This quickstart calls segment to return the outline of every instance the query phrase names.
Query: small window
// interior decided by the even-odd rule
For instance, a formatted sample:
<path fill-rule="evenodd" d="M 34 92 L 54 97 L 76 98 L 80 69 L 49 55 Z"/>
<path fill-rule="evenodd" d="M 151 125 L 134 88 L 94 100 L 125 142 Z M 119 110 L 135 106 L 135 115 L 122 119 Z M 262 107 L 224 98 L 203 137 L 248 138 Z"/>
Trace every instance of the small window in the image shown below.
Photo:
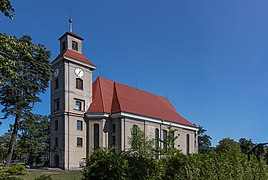
<path fill-rule="evenodd" d="M 166 143 L 167 135 L 167 130 L 163 130 L 163 149 L 167 149 L 167 141 Z"/>
<path fill-rule="evenodd" d="M 94 147 L 95 149 L 99 148 L 99 124 L 94 124 Z"/>
<path fill-rule="evenodd" d="M 190 137 L 188 133 L 186 136 L 186 154 L 189 154 L 190 152 Z"/>
<path fill-rule="evenodd" d="M 55 131 L 58 131 L 58 120 L 55 120 Z"/>
<path fill-rule="evenodd" d="M 66 44 L 64 40 L 62 43 L 62 50 L 64 51 L 66 48 Z"/>
<path fill-rule="evenodd" d="M 83 90 L 83 80 L 79 78 L 76 78 L 76 88 L 79 89 Z"/>
<path fill-rule="evenodd" d="M 55 137 L 55 147 L 58 147 L 58 137 Z"/>
<path fill-rule="evenodd" d="M 57 77 L 55 80 L 55 89 L 58 89 L 59 87 L 59 79 Z"/>
<path fill-rule="evenodd" d="M 60 99 L 58 98 L 59 99 L 55 99 L 54 102 L 54 111 L 58 111 L 60 108 Z"/>
<path fill-rule="evenodd" d="M 82 131 L 83 129 L 83 122 L 79 120 L 77 120 L 77 130 Z"/>
<path fill-rule="evenodd" d="M 78 136 L 77 141 L 77 147 L 82 147 L 82 140 L 83 142 L 82 138 L 79 138 Z"/>
<path fill-rule="evenodd" d="M 83 101 L 81 100 L 75 100 L 75 105 L 74 109 L 79 111 L 83 111 Z"/>
<path fill-rule="evenodd" d="M 78 51 L 78 43 L 74 41 L 72 41 L 72 49 L 76 51 Z"/>

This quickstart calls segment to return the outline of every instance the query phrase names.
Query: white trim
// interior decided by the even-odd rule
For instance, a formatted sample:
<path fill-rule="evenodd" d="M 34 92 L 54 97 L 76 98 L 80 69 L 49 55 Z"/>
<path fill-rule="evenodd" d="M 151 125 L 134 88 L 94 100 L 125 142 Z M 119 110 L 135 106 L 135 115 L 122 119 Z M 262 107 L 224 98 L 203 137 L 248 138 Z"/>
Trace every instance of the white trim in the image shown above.
<path fill-rule="evenodd" d="M 107 113 L 93 113 L 95 114 L 91 113 L 85 113 L 85 115 L 86 117 L 91 119 L 94 118 L 108 118 L 109 116 L 109 114 Z"/>
<path fill-rule="evenodd" d="M 121 117 L 123 116 L 132 118 L 139 119 L 147 121 L 156 123 L 166 125 L 170 125 L 176 127 L 182 128 L 190 130 L 198 131 L 198 128 L 195 128 L 193 127 L 180 124 L 167 121 L 153 118 L 137 115 L 129 113 L 122 112 L 120 113 L 112 114 L 111 116 L 112 118 Z"/>

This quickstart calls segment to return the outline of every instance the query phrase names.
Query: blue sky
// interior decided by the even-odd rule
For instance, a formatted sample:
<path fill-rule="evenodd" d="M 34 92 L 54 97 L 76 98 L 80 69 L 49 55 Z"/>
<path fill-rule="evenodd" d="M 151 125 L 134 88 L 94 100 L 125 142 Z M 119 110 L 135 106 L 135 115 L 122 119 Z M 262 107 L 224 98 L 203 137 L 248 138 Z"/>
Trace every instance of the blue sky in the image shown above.
<path fill-rule="evenodd" d="M 98 67 L 94 74 L 94 79 L 99 75 L 112 80 L 132 86 L 136 86 L 140 89 L 154 93 L 168 98 L 181 115 L 193 123 L 203 125 L 212 139 L 213 145 L 217 144 L 220 139 L 228 137 L 237 140 L 242 137 L 250 138 L 255 142 L 263 142 L 268 141 L 267 137 L 268 115 L 267 111 L 268 103 L 268 14 L 268 2 L 264 0 L 253 1 L 249 0 L 218 1 L 212 0 L 189 0 L 185 1 L 173 0 L 137 0 L 133 1 L 119 0 L 79 0 L 75 1 L 65 0 L 54 0 L 38 1 L 29 0 L 25 1 L 11 1 L 15 9 L 16 16 L 12 21 L 0 14 L 0 32 L 18 36 L 28 34 L 32 36 L 34 42 L 43 44 L 52 52 L 51 61 L 59 54 L 59 45 L 58 38 L 68 30 L 69 11 L 71 8 L 73 21 L 73 31 L 84 38 L 83 53 Z M 36 105 L 35 113 L 50 114 L 49 90 L 42 96 L 43 102 Z M 13 123 L 13 119 L 9 118 L 0 128 L 0 135 L 6 131 L 9 123 Z"/>

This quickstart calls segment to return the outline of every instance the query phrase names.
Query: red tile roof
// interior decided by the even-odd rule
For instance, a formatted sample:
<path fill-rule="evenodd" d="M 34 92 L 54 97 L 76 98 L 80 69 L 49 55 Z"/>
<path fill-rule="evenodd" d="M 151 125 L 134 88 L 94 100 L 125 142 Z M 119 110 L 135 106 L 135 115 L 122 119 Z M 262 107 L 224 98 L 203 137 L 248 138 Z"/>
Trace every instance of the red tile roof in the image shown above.
<path fill-rule="evenodd" d="M 64 51 L 56 57 L 56 58 L 52 63 L 57 60 L 62 58 L 65 57 L 71 58 L 86 64 L 96 67 L 96 66 L 89 61 L 83 54 L 69 49 L 68 49 Z"/>
<path fill-rule="evenodd" d="M 176 123 L 189 126 L 196 127 L 191 123 L 179 115 L 175 108 L 172 105 L 167 98 L 164 98 L 141 90 L 125 85 L 105 79 L 101 77 L 98 77 L 93 84 L 93 96 L 92 103 L 88 111 L 90 113 L 115 113 L 122 112 L 154 118 Z"/>
<path fill-rule="evenodd" d="M 74 33 L 69 31 L 70 32 L 67 32 L 60 37 L 59 40 L 66 35 L 67 35 L 67 34 L 77 38 L 81 40 L 83 40 L 83 38 Z"/>

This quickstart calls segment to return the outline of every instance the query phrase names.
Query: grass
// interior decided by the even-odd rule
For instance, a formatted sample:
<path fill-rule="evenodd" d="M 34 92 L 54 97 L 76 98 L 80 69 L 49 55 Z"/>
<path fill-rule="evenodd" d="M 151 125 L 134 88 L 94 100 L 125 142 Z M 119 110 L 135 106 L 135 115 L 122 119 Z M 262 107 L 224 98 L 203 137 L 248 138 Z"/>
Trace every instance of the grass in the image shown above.
<path fill-rule="evenodd" d="M 70 171 L 66 172 L 29 172 L 28 175 L 21 175 L 16 177 L 19 177 L 25 180 L 35 180 L 33 179 L 43 174 L 48 175 L 50 175 L 52 179 L 53 180 L 81 180 L 82 176 L 82 172 L 76 171 Z"/>

